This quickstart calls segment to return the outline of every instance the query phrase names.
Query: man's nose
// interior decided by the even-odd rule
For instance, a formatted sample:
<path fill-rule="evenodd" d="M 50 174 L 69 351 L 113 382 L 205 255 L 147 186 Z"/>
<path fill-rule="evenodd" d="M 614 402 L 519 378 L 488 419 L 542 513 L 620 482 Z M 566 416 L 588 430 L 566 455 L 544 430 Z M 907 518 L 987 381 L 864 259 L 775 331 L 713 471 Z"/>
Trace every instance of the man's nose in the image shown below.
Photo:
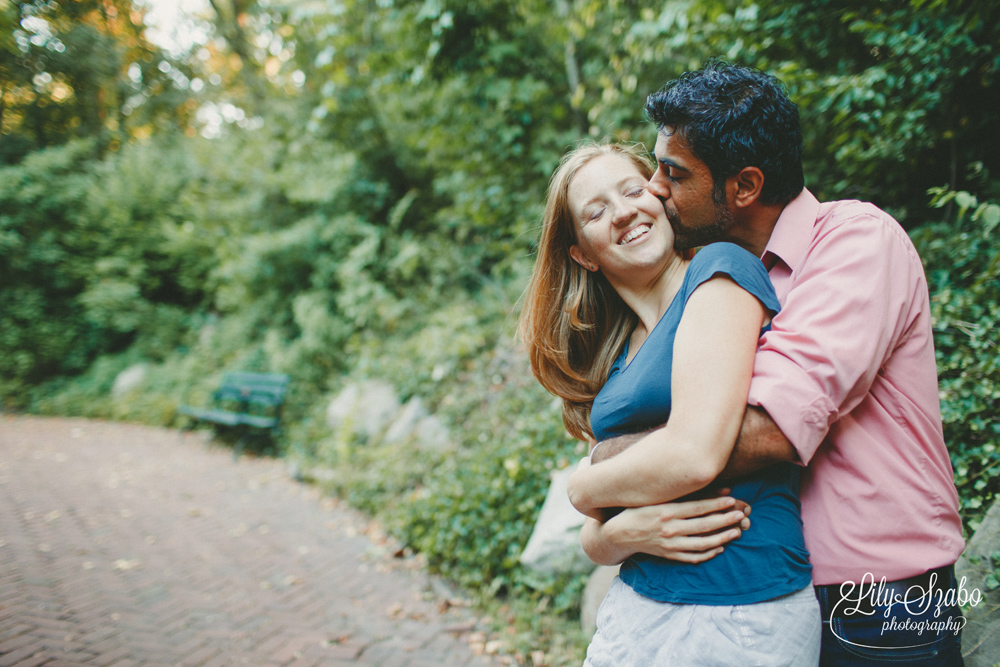
<path fill-rule="evenodd" d="M 657 170 L 649 181 L 647 188 L 649 192 L 650 192 L 662 200 L 669 198 L 670 194 L 668 181 L 663 173 L 662 168 L 658 168 Z"/>

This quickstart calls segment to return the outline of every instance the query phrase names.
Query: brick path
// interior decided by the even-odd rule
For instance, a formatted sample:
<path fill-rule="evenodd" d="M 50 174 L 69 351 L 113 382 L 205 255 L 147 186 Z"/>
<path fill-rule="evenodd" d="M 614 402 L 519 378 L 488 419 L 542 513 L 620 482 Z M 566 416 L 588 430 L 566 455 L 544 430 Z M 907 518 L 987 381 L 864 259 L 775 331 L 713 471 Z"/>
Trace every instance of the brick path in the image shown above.
<path fill-rule="evenodd" d="M 199 435 L 132 425 L 0 415 L 0 667 L 215 665 L 420 667 L 485 666 L 490 662 L 473 651 L 481 637 L 468 610 L 448 604 L 448 591 L 410 559 L 392 558 L 392 546 L 359 515 L 288 478 L 280 461 L 243 458 L 234 463 L 227 450 L 206 447 Z"/>

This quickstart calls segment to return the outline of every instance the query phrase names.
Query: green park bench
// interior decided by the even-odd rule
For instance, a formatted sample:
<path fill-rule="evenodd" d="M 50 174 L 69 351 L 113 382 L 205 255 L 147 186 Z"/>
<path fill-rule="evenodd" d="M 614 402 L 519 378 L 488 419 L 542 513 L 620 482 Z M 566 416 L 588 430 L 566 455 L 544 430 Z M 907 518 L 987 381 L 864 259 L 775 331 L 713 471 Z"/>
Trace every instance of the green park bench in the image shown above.
<path fill-rule="evenodd" d="M 199 420 L 239 429 L 240 437 L 234 450 L 234 457 L 238 457 L 251 434 L 265 433 L 272 437 L 279 430 L 281 407 L 284 401 L 289 382 L 289 376 L 285 374 L 274 374 L 239 372 L 225 373 L 220 387 L 213 393 L 212 406 L 204 408 L 181 404 L 179 410 L 180 414 Z"/>

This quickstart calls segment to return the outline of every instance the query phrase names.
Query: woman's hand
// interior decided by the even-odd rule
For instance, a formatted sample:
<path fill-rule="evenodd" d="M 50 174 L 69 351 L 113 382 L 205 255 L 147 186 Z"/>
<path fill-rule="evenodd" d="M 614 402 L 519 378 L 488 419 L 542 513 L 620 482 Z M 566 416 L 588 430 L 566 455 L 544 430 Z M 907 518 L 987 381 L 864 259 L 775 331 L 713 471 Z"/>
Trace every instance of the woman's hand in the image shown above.
<path fill-rule="evenodd" d="M 713 558 L 724 550 L 724 545 L 738 538 L 749 526 L 749 506 L 731 497 L 725 496 L 627 509 L 604 523 L 591 518 L 585 524 L 581 537 L 584 550 L 591 559 L 600 564 L 616 565 L 635 553 L 644 553 L 686 563 L 700 563 Z"/>

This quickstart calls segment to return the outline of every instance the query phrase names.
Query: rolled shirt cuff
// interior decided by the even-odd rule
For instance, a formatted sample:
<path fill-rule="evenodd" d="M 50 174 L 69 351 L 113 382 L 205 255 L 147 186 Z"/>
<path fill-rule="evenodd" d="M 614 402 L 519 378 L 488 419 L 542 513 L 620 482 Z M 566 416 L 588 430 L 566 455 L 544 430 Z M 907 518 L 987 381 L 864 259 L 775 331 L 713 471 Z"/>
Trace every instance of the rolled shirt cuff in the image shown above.
<path fill-rule="evenodd" d="M 787 361 L 776 372 L 762 373 L 756 368 L 750 387 L 748 404 L 764 408 L 796 450 L 803 465 L 807 465 L 826 436 L 837 417 L 837 407 L 829 397 L 809 388 L 814 386 L 805 373 L 794 363 Z"/>

